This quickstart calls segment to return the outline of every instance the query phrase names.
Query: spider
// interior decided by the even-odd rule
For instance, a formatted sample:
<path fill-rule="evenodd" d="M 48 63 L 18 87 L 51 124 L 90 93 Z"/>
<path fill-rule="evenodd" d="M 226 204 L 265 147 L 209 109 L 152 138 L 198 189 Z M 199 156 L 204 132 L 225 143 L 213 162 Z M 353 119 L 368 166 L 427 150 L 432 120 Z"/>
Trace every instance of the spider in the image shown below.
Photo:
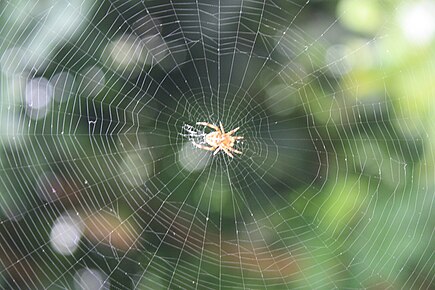
<path fill-rule="evenodd" d="M 205 135 L 204 140 L 209 146 L 202 145 L 192 142 L 194 146 L 198 148 L 210 151 L 214 151 L 213 155 L 216 155 L 219 151 L 223 151 L 232 158 L 234 157 L 232 153 L 233 152 L 238 154 L 242 154 L 242 152 L 233 148 L 236 140 L 244 139 L 242 136 L 231 136 L 240 129 L 240 126 L 226 133 L 225 132 L 222 123 L 220 123 L 220 129 L 218 126 L 205 122 L 198 122 L 195 124 L 206 126 L 211 128 L 216 131 L 209 133 Z"/>

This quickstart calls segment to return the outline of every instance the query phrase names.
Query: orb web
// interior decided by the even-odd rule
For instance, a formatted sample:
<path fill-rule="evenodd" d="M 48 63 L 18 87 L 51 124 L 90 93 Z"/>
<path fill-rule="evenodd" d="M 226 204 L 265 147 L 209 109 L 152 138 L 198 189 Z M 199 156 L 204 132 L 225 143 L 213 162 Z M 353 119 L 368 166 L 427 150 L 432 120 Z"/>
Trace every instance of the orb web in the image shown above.
<path fill-rule="evenodd" d="M 431 78 L 435 70 L 433 40 L 435 25 L 426 11 L 435 11 L 433 1 L 325 1 L 135 1 L 92 1 L 88 0 L 42 1 L 19 0 L 0 3 L 0 206 L 1 288 L 42 289 L 230 289 L 431 288 L 434 275 L 433 239 L 434 113 L 434 87 Z M 240 126 L 237 135 L 245 137 L 234 146 L 243 153 L 230 157 L 223 152 L 217 154 L 195 147 L 192 142 L 203 143 L 210 129 L 196 123 L 222 124 L 227 131 Z"/>

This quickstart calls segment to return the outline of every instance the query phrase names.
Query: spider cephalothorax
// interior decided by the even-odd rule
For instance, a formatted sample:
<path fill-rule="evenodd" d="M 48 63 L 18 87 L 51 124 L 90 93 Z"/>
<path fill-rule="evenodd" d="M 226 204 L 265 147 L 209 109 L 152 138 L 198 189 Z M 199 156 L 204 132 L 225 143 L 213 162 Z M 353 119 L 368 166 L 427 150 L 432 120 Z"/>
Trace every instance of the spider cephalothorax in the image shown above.
<path fill-rule="evenodd" d="M 244 138 L 241 136 L 231 136 L 240 129 L 240 126 L 226 133 L 225 132 L 222 123 L 220 123 L 220 127 L 206 122 L 198 122 L 195 124 L 206 126 L 211 128 L 216 131 L 206 134 L 204 138 L 204 142 L 210 146 L 206 146 L 193 142 L 193 145 L 198 148 L 210 151 L 214 151 L 213 155 L 215 155 L 221 150 L 225 152 L 229 156 L 233 158 L 234 157 L 232 153 L 233 152 L 238 154 L 242 154 L 242 152 L 238 150 L 234 149 L 235 141 Z"/>

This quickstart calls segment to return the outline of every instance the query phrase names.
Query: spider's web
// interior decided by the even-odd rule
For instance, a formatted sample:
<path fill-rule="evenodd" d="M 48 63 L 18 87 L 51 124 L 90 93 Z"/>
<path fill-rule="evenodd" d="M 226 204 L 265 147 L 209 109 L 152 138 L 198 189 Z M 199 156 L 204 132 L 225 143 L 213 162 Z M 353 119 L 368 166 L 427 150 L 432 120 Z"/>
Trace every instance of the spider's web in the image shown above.
<path fill-rule="evenodd" d="M 263 1 L 259 0 L 123 1 L 111 0 L 17 1 L 0 2 L 0 238 L 0 288 L 102 289 L 222 289 L 250 288 L 254 289 L 407 288 L 429 288 L 433 286 L 434 268 L 433 230 L 435 117 L 433 36 L 435 24 L 426 16 L 435 10 L 433 1 Z M 193 143 L 207 145 L 204 136 L 212 130 L 196 123 L 223 124 L 226 131 L 241 127 L 235 135 L 244 137 L 234 148 L 243 152 L 232 157 L 196 148 Z M 354 25 L 360 18 L 368 20 L 364 25 Z M 414 25 L 425 19 L 425 25 Z"/>

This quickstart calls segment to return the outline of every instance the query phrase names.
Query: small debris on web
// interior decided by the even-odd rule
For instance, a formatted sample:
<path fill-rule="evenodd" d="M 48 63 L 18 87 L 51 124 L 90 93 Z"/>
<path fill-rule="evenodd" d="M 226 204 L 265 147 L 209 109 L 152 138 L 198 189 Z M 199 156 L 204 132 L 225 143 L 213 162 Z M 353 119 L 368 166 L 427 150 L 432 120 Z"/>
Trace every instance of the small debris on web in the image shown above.
<path fill-rule="evenodd" d="M 184 133 L 180 133 L 181 136 L 188 138 L 189 141 L 199 144 L 204 144 L 205 137 L 207 134 L 202 130 L 200 130 L 188 124 L 184 124 L 182 127 Z"/>

